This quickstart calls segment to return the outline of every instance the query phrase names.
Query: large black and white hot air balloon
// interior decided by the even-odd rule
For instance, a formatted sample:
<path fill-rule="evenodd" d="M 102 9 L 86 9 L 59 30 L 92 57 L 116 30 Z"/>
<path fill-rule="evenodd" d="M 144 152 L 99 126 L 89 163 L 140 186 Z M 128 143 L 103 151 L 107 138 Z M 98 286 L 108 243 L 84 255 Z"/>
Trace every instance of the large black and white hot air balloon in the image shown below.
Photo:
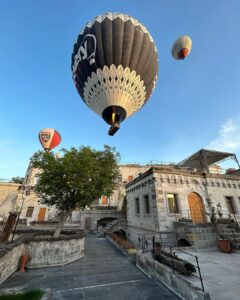
<path fill-rule="evenodd" d="M 189 54 L 192 48 L 192 41 L 190 37 L 186 35 L 182 36 L 180 36 L 174 43 L 172 47 L 172 56 L 177 60 L 184 60 Z"/>
<path fill-rule="evenodd" d="M 72 55 L 72 74 L 75 85 L 81 97 L 87 106 L 105 120 L 108 124 L 112 125 L 108 133 L 112 135 L 118 130 L 121 122 L 139 110 L 147 101 L 151 95 L 156 83 L 158 70 L 158 64 L 157 49 L 151 36 L 145 27 L 135 19 L 130 16 L 119 13 L 107 13 L 98 17 L 88 23 L 78 36 L 77 42 L 75 43 Z"/>

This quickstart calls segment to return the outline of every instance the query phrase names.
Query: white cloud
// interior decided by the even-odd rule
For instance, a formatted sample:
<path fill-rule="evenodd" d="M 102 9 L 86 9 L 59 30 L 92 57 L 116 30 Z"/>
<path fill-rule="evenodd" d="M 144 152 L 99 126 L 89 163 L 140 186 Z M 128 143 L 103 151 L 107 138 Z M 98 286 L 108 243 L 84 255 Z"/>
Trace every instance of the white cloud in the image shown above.
<path fill-rule="evenodd" d="M 223 124 L 221 126 L 218 133 L 218 137 L 212 141 L 211 141 L 207 147 L 207 148 L 217 150 L 231 152 L 235 152 L 239 150 L 240 148 L 240 119 L 239 117 L 237 118 L 231 118 L 229 119 Z"/>

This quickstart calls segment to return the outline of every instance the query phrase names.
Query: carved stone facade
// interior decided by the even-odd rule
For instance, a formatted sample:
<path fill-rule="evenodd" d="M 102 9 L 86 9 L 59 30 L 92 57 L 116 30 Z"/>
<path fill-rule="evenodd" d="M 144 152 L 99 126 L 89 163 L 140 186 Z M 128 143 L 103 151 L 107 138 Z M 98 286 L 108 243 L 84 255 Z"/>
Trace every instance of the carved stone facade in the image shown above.
<path fill-rule="evenodd" d="M 240 219 L 240 176 L 232 175 L 212 174 L 208 174 L 197 171 L 192 171 L 185 168 L 170 166 L 155 166 L 142 174 L 126 185 L 127 199 L 127 214 L 129 238 L 137 244 L 141 235 L 157 235 L 161 232 L 174 231 L 173 223 L 176 221 L 189 221 L 195 223 L 205 223 L 210 221 L 209 214 L 209 203 L 217 209 L 219 206 L 224 218 Z"/>

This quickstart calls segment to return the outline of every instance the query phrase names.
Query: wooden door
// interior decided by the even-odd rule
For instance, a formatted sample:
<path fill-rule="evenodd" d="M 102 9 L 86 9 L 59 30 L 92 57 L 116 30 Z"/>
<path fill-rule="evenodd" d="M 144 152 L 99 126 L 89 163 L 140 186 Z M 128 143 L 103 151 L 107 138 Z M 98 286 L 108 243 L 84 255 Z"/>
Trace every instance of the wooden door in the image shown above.
<path fill-rule="evenodd" d="M 206 219 L 205 215 L 204 210 L 202 199 L 197 193 L 190 193 L 188 197 L 188 200 L 191 217 L 193 223 L 206 223 Z"/>
<path fill-rule="evenodd" d="M 46 208 L 40 208 L 38 215 L 38 221 L 42 222 L 41 221 L 43 222 L 45 218 L 46 210 Z"/>
<path fill-rule="evenodd" d="M 104 205 L 108 204 L 108 201 L 107 196 L 102 196 L 102 204 L 106 204 Z"/>

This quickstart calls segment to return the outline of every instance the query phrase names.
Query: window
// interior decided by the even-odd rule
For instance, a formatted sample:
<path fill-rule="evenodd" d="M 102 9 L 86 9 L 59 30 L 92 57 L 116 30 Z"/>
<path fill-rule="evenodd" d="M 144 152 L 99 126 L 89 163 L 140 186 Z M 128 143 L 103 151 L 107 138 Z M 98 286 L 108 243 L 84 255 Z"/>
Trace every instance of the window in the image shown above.
<path fill-rule="evenodd" d="M 167 193 L 167 199 L 168 203 L 169 213 L 179 213 L 179 210 L 177 198 L 177 194 L 169 193 Z"/>
<path fill-rule="evenodd" d="M 233 197 L 229 196 L 226 196 L 225 198 L 227 203 L 228 209 L 231 214 L 235 214 L 236 212 L 235 204 L 234 201 Z"/>
<path fill-rule="evenodd" d="M 150 196 L 146 195 L 144 197 L 145 210 L 145 214 L 150 214 L 150 208 L 149 197 Z"/>
<path fill-rule="evenodd" d="M 139 199 L 140 198 L 136 198 L 135 201 L 135 213 L 137 214 L 141 213 L 140 212 Z"/>
<path fill-rule="evenodd" d="M 32 217 L 33 213 L 34 207 L 29 207 L 27 208 L 26 217 Z"/>

